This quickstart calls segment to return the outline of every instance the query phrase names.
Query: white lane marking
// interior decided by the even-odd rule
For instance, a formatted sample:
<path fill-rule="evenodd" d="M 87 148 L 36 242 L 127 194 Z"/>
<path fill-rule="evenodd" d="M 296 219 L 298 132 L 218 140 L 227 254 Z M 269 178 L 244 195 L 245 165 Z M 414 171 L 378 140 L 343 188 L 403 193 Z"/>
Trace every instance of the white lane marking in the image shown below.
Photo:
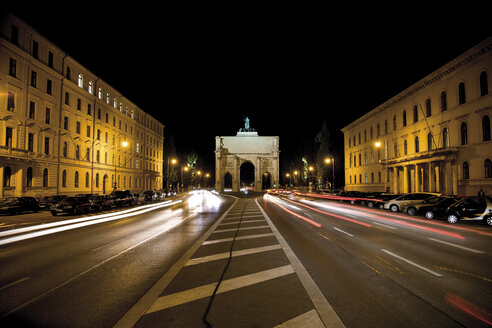
<path fill-rule="evenodd" d="M 351 234 L 340 229 L 336 227 L 333 227 L 334 229 L 345 234 L 349 236 L 353 237 L 355 236 Z"/>
<path fill-rule="evenodd" d="M 315 310 L 314 309 L 307 312 L 289 320 L 281 324 L 274 327 L 275 328 L 302 328 L 306 327 L 313 328 L 326 328 Z"/>
<path fill-rule="evenodd" d="M 218 282 L 213 283 L 172 294 L 159 297 L 145 313 L 148 314 L 159 311 L 196 300 L 211 296 Z M 269 280 L 281 277 L 295 272 L 291 265 L 284 266 L 251 274 L 230 279 L 222 281 L 218 289 L 217 294 L 223 293 Z"/>
<path fill-rule="evenodd" d="M 259 222 L 263 222 L 264 220 L 265 219 L 262 219 L 258 220 L 254 220 L 240 221 L 236 221 L 224 223 L 222 223 L 218 226 L 231 225 L 242 223 Z"/>
<path fill-rule="evenodd" d="M 22 278 L 18 280 L 6 285 L 2 287 L 0 287 L 0 291 L 7 289 L 21 283 L 30 279 L 30 277 L 25 277 L 23 278 Z"/>
<path fill-rule="evenodd" d="M 269 228 L 269 226 L 267 225 L 263 225 L 261 226 L 247 227 L 239 228 L 239 230 L 248 230 L 258 229 L 265 228 Z M 226 229 L 220 230 L 216 230 L 212 233 L 229 232 L 238 230 L 237 228 L 232 228 L 234 229 Z"/>
<path fill-rule="evenodd" d="M 286 241 L 277 229 L 267 214 L 259 204 L 257 199 L 254 200 L 261 211 L 280 244 L 301 282 L 307 292 L 321 319 L 326 327 L 345 327 L 345 326 L 333 308 L 307 271 Z"/>
<path fill-rule="evenodd" d="M 418 264 L 400 256 L 387 250 L 383 249 L 380 250 L 405 262 L 414 266 L 431 274 L 438 277 L 441 277 L 442 275 L 436 272 L 422 266 Z"/>
<path fill-rule="evenodd" d="M 257 234 L 253 235 L 239 236 L 235 238 L 235 240 L 239 240 L 252 239 L 270 236 L 274 236 L 274 234 L 272 233 L 266 233 L 262 234 Z M 201 245 L 207 245 L 225 242 L 233 241 L 234 239 L 232 236 L 231 238 L 227 238 L 211 240 L 206 241 Z"/>
<path fill-rule="evenodd" d="M 427 238 L 430 240 L 444 244 L 450 246 L 458 248 L 469 251 L 475 253 L 483 254 L 485 252 L 477 250 L 463 246 L 455 244 L 437 239 L 433 238 Z"/>
<path fill-rule="evenodd" d="M 135 326 L 137 322 L 145 312 L 166 288 L 184 266 L 186 263 L 202 244 L 211 234 L 228 214 L 238 201 L 238 198 L 232 196 L 228 196 L 234 198 L 234 202 L 216 222 L 209 228 L 205 234 L 196 241 L 171 267 L 164 275 L 160 277 L 158 281 L 143 295 L 113 327 L 114 328 L 131 328 Z"/>
<path fill-rule="evenodd" d="M 230 256 L 230 252 L 226 252 L 217 254 L 196 258 L 190 259 L 184 266 L 189 266 L 204 263 L 221 259 L 225 259 Z M 247 255 L 274 250 L 282 248 L 279 244 L 275 244 L 277 245 L 273 245 L 247 249 L 235 251 L 232 252 L 232 257 Z"/>
<path fill-rule="evenodd" d="M 378 225 L 391 229 L 396 230 L 394 229 L 398 229 L 398 228 L 384 224 L 377 222 L 373 221 L 372 223 Z"/>

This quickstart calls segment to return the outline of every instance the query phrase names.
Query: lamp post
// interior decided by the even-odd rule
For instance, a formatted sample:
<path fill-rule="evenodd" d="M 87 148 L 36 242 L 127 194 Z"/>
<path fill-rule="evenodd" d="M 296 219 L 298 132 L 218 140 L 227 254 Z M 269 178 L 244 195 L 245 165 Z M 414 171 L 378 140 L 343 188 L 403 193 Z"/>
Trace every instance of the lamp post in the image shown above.
<path fill-rule="evenodd" d="M 117 172 L 116 155 L 114 158 L 115 169 L 114 180 L 114 190 L 116 190 L 118 186 L 117 179 Z M 125 139 L 122 143 L 121 141 L 121 146 L 125 148 L 128 147 L 128 143 Z M 116 149 L 117 151 L 115 152 L 118 152 L 118 143 Z M 126 165 L 126 156 L 125 158 L 125 167 Z M 119 162 L 118 165 L 120 164 Z"/>
<path fill-rule="evenodd" d="M 169 156 L 167 162 L 166 179 L 166 191 L 169 186 L 170 167 L 171 165 L 175 165 L 177 164 L 177 160 L 174 158 L 171 159 Z"/>
<path fill-rule="evenodd" d="M 329 157 L 325 158 L 325 163 L 328 164 L 332 163 L 332 190 L 334 190 L 335 183 L 334 166 L 335 163 L 334 158 L 332 155 L 331 157 Z"/>
<path fill-rule="evenodd" d="M 378 150 L 378 160 L 380 164 L 382 162 L 384 174 L 384 191 L 387 192 L 389 191 L 387 185 L 388 178 L 388 174 L 385 164 L 386 166 L 387 156 L 387 151 L 385 148 L 385 157 L 383 161 L 381 161 L 380 156 L 380 148 L 382 147 L 382 143 L 378 140 L 379 141 L 376 141 L 374 145 Z"/>

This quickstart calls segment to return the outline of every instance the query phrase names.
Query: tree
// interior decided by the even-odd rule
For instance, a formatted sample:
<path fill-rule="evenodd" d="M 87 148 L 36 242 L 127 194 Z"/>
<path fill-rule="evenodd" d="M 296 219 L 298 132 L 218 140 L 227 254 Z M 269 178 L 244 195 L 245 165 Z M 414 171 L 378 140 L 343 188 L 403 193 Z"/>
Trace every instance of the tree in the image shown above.
<path fill-rule="evenodd" d="M 332 157 L 334 151 L 333 142 L 333 138 L 330 127 L 325 120 L 323 122 L 321 129 L 318 133 L 315 138 L 315 144 L 317 148 L 316 155 L 316 163 L 318 175 L 318 181 L 323 182 L 329 181 L 328 177 L 330 176 L 329 172 L 331 172 L 330 167 L 326 165 L 325 160 L 328 157 Z"/>

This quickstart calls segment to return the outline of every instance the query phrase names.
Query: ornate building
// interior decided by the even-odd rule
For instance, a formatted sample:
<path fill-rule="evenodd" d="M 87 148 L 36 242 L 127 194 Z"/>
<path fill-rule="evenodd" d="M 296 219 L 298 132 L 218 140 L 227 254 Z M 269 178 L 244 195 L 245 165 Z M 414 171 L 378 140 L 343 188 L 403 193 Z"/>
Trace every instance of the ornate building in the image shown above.
<path fill-rule="evenodd" d="M 481 188 L 488 194 L 492 194 L 492 142 L 491 138 L 492 96 L 490 90 L 490 77 L 492 73 L 492 37 L 484 41 L 424 78 L 342 129 L 344 136 L 345 170 L 345 190 L 386 191 L 397 193 L 424 191 L 433 191 L 447 194 L 476 195 Z"/>
<path fill-rule="evenodd" d="M 162 189 L 163 149 L 163 135 L 164 125 L 141 109 L 109 85 L 14 15 L 8 15 L 1 18 L 0 35 L 0 197 L 28 195 L 33 196 L 60 194 L 97 193 L 108 194 L 115 188 L 135 190 Z"/>

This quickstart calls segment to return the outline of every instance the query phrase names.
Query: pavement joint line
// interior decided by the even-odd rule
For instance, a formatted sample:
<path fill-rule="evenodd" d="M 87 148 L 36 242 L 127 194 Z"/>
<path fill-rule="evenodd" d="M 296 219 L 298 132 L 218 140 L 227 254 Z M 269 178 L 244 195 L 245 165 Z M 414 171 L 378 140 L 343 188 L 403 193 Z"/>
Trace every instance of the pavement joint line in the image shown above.
<path fill-rule="evenodd" d="M 146 314 L 152 313 L 200 299 L 208 297 L 212 295 L 218 282 L 215 282 L 210 284 L 205 285 L 164 296 L 158 298 L 145 313 Z M 295 272 L 291 264 L 268 270 L 258 272 L 234 278 L 228 279 L 223 281 L 218 289 L 217 294 L 219 294 L 245 287 L 284 276 Z"/>
<path fill-rule="evenodd" d="M 184 266 L 186 263 L 202 244 L 211 234 L 221 222 L 228 214 L 231 209 L 235 206 L 239 199 L 234 196 L 235 201 L 217 221 L 204 233 L 202 237 L 197 240 L 171 267 L 165 274 L 161 276 L 157 282 L 139 299 L 113 327 L 114 328 L 133 328 L 138 321 L 140 319 L 159 296 L 166 288 Z"/>
<path fill-rule="evenodd" d="M 407 263 L 418 268 L 431 274 L 437 277 L 442 277 L 442 275 L 420 265 L 403 257 L 400 256 L 385 249 L 381 249 L 381 251 L 386 253 L 386 254 L 390 255 Z"/>
<path fill-rule="evenodd" d="M 266 237 L 274 236 L 274 234 L 272 233 L 265 233 L 263 234 L 248 235 L 242 236 L 237 236 L 235 240 L 242 240 L 259 238 Z M 233 241 L 234 239 L 233 237 L 229 238 L 217 239 L 209 240 L 205 241 L 202 245 L 207 245 L 225 242 Z"/>
<path fill-rule="evenodd" d="M 250 218 L 263 217 L 263 215 L 262 214 L 258 214 L 256 215 L 251 215 L 237 216 L 229 217 L 224 219 L 225 221 L 230 220 L 238 219 L 243 218 Z"/>
<path fill-rule="evenodd" d="M 190 266 L 205 263 L 212 261 L 230 258 L 228 256 L 235 257 L 254 254 L 264 252 L 281 249 L 280 244 L 272 245 L 254 248 L 245 249 L 232 252 L 232 256 L 230 252 L 219 253 L 212 255 L 190 259 L 184 266 Z"/>
<path fill-rule="evenodd" d="M 345 326 L 331 305 L 326 299 L 322 292 L 307 271 L 281 234 L 280 233 L 264 210 L 259 204 L 257 199 L 254 200 L 267 221 L 285 253 L 315 307 L 315 308 L 325 327 L 337 327 L 344 328 Z"/>
<path fill-rule="evenodd" d="M 263 222 L 264 220 L 265 219 L 262 219 L 258 220 L 252 220 L 240 221 L 236 221 L 224 223 L 222 223 L 218 226 L 231 225 L 242 223 L 259 222 Z"/>
<path fill-rule="evenodd" d="M 234 231 L 241 230 L 239 231 L 245 230 L 249 230 L 265 228 L 270 228 L 270 226 L 266 225 L 262 225 L 260 226 L 248 227 L 244 227 L 237 229 L 238 228 L 229 229 L 215 230 L 213 233 L 229 232 Z"/>

